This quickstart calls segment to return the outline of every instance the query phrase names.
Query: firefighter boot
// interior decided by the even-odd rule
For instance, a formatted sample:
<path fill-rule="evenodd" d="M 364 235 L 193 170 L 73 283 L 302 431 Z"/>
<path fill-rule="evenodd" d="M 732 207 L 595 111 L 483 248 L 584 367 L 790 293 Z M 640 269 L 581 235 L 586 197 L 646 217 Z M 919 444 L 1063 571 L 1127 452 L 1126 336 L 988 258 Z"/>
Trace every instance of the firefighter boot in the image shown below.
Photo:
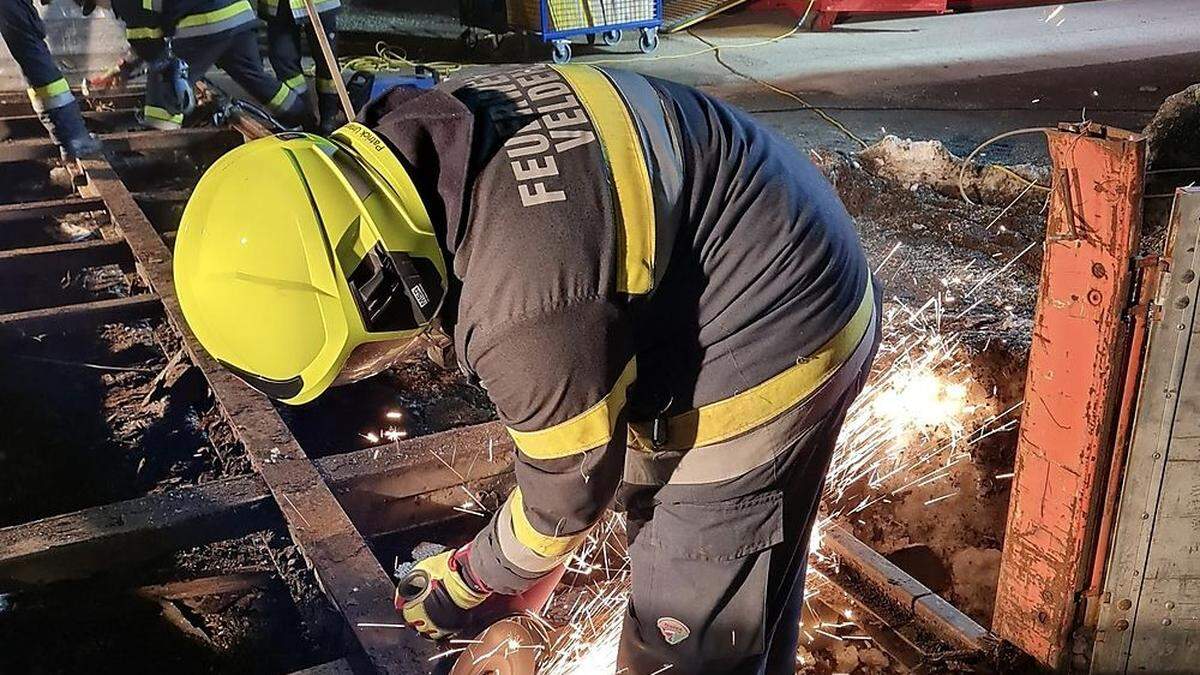
<path fill-rule="evenodd" d="M 336 129 L 346 124 L 347 122 L 338 97 L 336 93 L 322 93 L 318 93 L 319 133 L 326 136 Z"/>
<path fill-rule="evenodd" d="M 73 102 L 47 110 L 41 115 L 42 121 L 52 139 L 60 148 L 61 153 L 67 158 L 97 157 L 101 151 L 101 143 L 86 128 L 77 102 Z"/>

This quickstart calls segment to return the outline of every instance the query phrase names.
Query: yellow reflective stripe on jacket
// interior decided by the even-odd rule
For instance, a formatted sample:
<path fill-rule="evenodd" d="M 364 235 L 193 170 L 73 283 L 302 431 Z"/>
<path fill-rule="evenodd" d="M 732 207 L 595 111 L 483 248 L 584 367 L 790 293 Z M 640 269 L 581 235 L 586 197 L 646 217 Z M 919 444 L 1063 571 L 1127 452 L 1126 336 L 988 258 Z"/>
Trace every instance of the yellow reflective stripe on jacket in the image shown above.
<path fill-rule="evenodd" d="M 815 352 L 796 365 L 759 384 L 733 396 L 672 417 L 667 420 L 667 441 L 662 450 L 680 450 L 723 442 L 764 424 L 801 402 L 820 387 L 853 353 L 871 325 L 871 318 L 875 311 L 874 294 L 869 276 L 860 304 L 846 325 Z M 630 425 L 639 440 L 649 449 L 649 424 Z"/>
<path fill-rule="evenodd" d="M 544 460 L 570 456 L 608 443 L 614 433 L 618 417 L 625 405 L 628 388 L 636 378 L 636 363 L 632 359 L 626 366 L 610 392 L 587 410 L 563 422 L 535 431 L 521 431 L 507 428 L 519 450 L 530 458 Z"/>
<path fill-rule="evenodd" d="M 617 248 L 620 262 L 617 271 L 617 289 L 630 294 L 646 294 L 652 290 L 654 281 L 655 241 L 656 223 L 649 171 L 636 125 L 627 106 L 616 89 L 603 73 L 593 67 L 581 65 L 555 67 L 572 88 L 599 132 L 599 139 L 609 166 L 620 213 Z"/>
<path fill-rule="evenodd" d="M 189 15 L 179 20 L 175 27 L 176 38 L 194 37 L 230 29 L 248 22 L 255 20 L 254 11 L 248 0 L 239 0 L 219 9 L 207 12 Z M 242 14 L 247 14 L 243 21 L 231 21 Z"/>
<path fill-rule="evenodd" d="M 511 519 L 512 531 L 518 544 L 524 549 L 543 560 L 544 564 L 532 563 L 519 554 L 510 557 L 511 551 L 504 551 L 506 557 L 523 568 L 532 571 L 544 571 L 556 565 L 566 556 L 570 555 L 587 536 L 591 527 L 577 533 L 559 536 L 543 534 L 535 529 L 526 516 L 522 490 L 518 487 L 511 494 L 505 506 Z"/>
<path fill-rule="evenodd" d="M 127 28 L 126 35 L 128 41 L 143 39 L 151 39 L 162 38 L 164 34 L 161 29 L 152 27 L 141 27 L 139 28 Z"/>

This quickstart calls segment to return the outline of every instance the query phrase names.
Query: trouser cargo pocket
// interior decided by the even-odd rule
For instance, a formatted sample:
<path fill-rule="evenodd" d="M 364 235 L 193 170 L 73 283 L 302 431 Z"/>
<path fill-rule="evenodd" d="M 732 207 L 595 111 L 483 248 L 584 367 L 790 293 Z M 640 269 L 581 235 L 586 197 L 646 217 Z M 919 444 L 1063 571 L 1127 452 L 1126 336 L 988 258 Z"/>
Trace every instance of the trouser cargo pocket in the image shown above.
<path fill-rule="evenodd" d="M 783 541 L 782 493 L 772 491 L 723 501 L 655 504 L 651 519 L 642 527 L 630 549 L 633 589 L 630 616 L 636 647 L 627 650 L 626 664 L 634 673 L 652 672 L 670 663 L 675 673 L 732 672 L 740 663 L 764 653 L 764 621 L 771 549 Z"/>

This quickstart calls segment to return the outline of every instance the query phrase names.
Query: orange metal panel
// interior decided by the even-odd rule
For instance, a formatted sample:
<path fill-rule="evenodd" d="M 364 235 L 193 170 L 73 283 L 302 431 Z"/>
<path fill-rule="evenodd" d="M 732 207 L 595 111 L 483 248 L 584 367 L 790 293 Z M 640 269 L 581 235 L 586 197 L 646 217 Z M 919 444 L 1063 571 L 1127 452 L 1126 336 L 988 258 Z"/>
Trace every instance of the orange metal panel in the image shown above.
<path fill-rule="evenodd" d="M 1048 134 L 1054 182 L 1010 506 L 992 629 L 1050 668 L 1060 668 L 1076 620 L 1080 597 L 1089 580 L 1094 534 L 1102 512 L 1100 503 L 1108 468 L 1126 355 L 1124 319 L 1129 303 L 1132 263 L 1140 234 L 1145 145 L 1143 137 L 1115 129 L 1090 125 L 1062 127 Z"/>

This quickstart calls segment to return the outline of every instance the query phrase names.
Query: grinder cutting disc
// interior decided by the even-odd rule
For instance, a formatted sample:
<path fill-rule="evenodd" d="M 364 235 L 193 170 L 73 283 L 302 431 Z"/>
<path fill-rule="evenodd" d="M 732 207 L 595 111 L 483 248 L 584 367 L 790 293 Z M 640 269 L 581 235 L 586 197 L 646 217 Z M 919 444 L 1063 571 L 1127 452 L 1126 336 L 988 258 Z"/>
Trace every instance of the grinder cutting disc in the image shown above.
<path fill-rule="evenodd" d="M 477 643 L 468 645 L 466 650 L 460 653 L 449 675 L 535 675 L 537 657 L 541 650 L 535 647 L 544 644 L 538 633 L 530 629 L 523 617 L 510 617 L 494 623 L 476 637 Z"/>

